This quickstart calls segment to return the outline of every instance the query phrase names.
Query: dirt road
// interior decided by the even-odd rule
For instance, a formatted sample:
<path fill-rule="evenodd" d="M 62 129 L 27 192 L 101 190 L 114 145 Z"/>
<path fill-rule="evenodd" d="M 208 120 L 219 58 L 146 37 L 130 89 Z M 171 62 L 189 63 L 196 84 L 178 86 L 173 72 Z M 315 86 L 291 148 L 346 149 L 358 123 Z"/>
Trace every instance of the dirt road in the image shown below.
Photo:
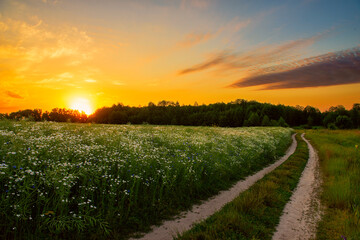
<path fill-rule="evenodd" d="M 314 239 L 315 237 L 317 223 L 321 217 L 321 209 L 319 197 L 321 183 L 319 169 L 318 157 L 316 152 L 309 142 L 305 139 L 303 133 L 302 137 L 308 145 L 309 151 L 309 160 L 303 172 L 297 187 L 294 192 L 290 200 L 285 207 L 283 214 L 281 217 L 280 222 L 272 239 L 275 240 L 303 240 Z"/>

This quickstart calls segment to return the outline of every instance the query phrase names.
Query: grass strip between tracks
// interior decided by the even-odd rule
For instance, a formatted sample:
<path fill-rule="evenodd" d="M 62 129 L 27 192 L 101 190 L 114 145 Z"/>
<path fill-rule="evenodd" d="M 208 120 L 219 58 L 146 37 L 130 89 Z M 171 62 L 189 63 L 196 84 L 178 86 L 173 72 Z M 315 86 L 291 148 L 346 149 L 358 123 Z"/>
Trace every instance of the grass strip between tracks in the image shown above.
<path fill-rule="evenodd" d="M 267 239 L 271 239 L 278 223 L 283 210 L 298 182 L 307 162 L 309 155 L 308 149 L 306 144 L 298 134 L 296 137 L 298 145 L 294 154 L 285 162 L 272 172 L 259 181 L 246 191 L 241 194 L 231 202 L 226 205 L 218 212 L 204 221 L 194 226 L 192 229 L 177 237 L 177 239 Z"/>

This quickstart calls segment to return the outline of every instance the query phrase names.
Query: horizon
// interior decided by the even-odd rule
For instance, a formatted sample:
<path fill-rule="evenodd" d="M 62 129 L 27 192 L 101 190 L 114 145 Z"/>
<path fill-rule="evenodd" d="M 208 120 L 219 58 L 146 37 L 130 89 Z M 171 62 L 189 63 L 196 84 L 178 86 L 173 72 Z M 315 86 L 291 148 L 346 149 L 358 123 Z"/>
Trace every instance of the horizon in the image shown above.
<path fill-rule="evenodd" d="M 192 104 L 184 104 L 178 101 L 162 100 L 163 101 L 174 103 L 174 104 L 179 103 L 180 107 L 187 106 L 208 106 L 212 104 L 228 104 L 233 103 L 238 100 L 244 100 L 248 102 L 253 102 L 253 101 L 257 102 L 261 104 L 271 104 L 276 106 L 281 105 L 288 107 L 298 108 L 299 107 L 304 109 L 305 108 L 309 106 L 319 110 L 322 113 L 327 112 L 329 111 L 331 107 L 336 107 L 343 106 L 346 110 L 350 111 L 353 108 L 354 104 L 360 104 L 358 103 L 353 103 L 350 107 L 346 107 L 340 104 L 335 106 L 331 106 L 327 109 L 323 110 L 313 106 L 308 105 L 306 106 L 297 105 L 295 106 L 278 103 L 279 104 L 274 104 L 267 102 L 260 102 L 255 100 L 237 99 L 236 100 L 228 102 L 216 102 L 205 104 L 206 103 L 201 103 L 201 104 L 196 101 Z M 82 114 L 83 113 L 85 113 L 87 117 L 91 116 L 91 115 L 95 114 L 96 110 L 98 110 L 104 108 L 110 108 L 114 106 L 119 104 L 125 106 L 125 107 L 136 108 L 140 108 L 147 107 L 151 103 L 155 104 L 155 106 L 159 106 L 160 101 L 157 103 L 150 101 L 148 104 L 144 105 L 140 105 L 136 106 L 126 105 L 120 102 L 112 104 L 111 106 L 104 106 L 94 109 L 90 112 L 92 113 L 87 113 L 86 110 L 82 110 L 81 107 L 75 108 L 65 108 L 55 107 L 51 109 L 43 109 L 39 108 L 27 109 L 20 109 L 14 112 L 20 111 L 31 110 L 35 110 L 37 109 L 42 111 L 42 113 L 49 112 L 49 113 L 54 109 L 64 109 L 77 111 Z M 0 112 L 0 114 L 9 114 L 13 112 L 11 112 Z"/>
<path fill-rule="evenodd" d="M 0 96 L 0 113 L 7 113 L 36 108 L 46 111 L 56 108 L 83 110 L 89 115 L 97 109 L 119 103 L 129 106 L 146 106 L 150 102 L 157 103 L 163 100 L 178 102 L 182 105 L 228 103 L 237 99 L 290 106 L 312 106 L 323 112 L 334 106 L 343 105 L 347 110 L 359 102 L 360 76 L 360 2 L 355 0 L 346 2 L 317 0 L 287 1 L 268 1 L 250 2 L 229 0 L 129 1 L 100 1 L 26 0 L 5 0 L 0 2 Z"/>

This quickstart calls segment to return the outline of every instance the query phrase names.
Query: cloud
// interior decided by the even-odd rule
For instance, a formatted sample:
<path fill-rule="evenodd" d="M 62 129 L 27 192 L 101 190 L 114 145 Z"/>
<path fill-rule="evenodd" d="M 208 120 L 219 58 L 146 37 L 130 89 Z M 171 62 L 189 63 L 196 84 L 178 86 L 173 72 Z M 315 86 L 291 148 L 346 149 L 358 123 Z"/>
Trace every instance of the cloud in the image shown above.
<path fill-rule="evenodd" d="M 250 19 L 240 20 L 239 17 L 234 17 L 233 19 L 228 22 L 223 26 L 219 29 L 219 32 L 227 31 L 231 33 L 236 33 L 250 25 L 253 21 L 254 22 L 253 18 Z"/>
<path fill-rule="evenodd" d="M 228 52 L 225 52 L 218 54 L 215 56 L 210 58 L 209 60 L 199 64 L 193 66 L 189 68 L 184 69 L 179 72 L 179 75 L 187 74 L 189 73 L 201 71 L 206 70 L 213 67 L 217 66 L 221 64 L 226 64 L 229 60 L 231 56 L 231 54 L 226 53 Z"/>
<path fill-rule="evenodd" d="M 58 85 L 61 82 L 67 82 L 74 77 L 72 73 L 66 72 L 59 74 L 58 75 L 54 77 L 48 78 L 43 79 L 36 82 L 38 84 L 54 84 Z"/>
<path fill-rule="evenodd" d="M 244 87 L 259 86 L 266 85 L 261 89 L 266 90 L 275 89 L 298 88 L 313 87 L 328 86 L 348 84 L 360 83 L 360 47 L 346 50 L 322 55 L 294 62 L 290 65 L 293 67 L 289 70 L 248 77 L 247 78 L 241 79 L 230 86 L 235 88 Z"/>
<path fill-rule="evenodd" d="M 125 84 L 125 83 L 117 81 L 114 81 L 113 84 L 119 86 L 124 86 Z"/>
<path fill-rule="evenodd" d="M 182 0 L 180 6 L 182 10 L 192 8 L 203 9 L 207 9 L 210 4 L 210 0 Z"/>
<path fill-rule="evenodd" d="M 92 79 L 86 79 L 85 82 L 92 83 L 98 82 L 96 80 Z"/>
<path fill-rule="evenodd" d="M 190 47 L 195 45 L 201 42 L 204 42 L 210 39 L 213 35 L 210 33 L 188 33 L 183 40 L 176 45 L 179 47 Z"/>
<path fill-rule="evenodd" d="M 10 97 L 18 99 L 25 99 L 23 97 L 13 92 L 9 91 L 5 91 L 6 94 Z"/>
<path fill-rule="evenodd" d="M 72 74 L 68 72 L 64 72 L 66 73 L 59 74 L 58 77 L 61 78 L 73 78 L 73 74 Z"/>
<path fill-rule="evenodd" d="M 55 5 L 59 3 L 59 1 L 57 0 L 40 0 L 45 4 L 50 4 Z"/>
<path fill-rule="evenodd" d="M 65 26 L 65 25 L 58 28 L 51 28 L 40 19 L 36 17 L 28 21 L 23 21 L 0 17 L 0 32 L 2 32 L 4 38 L 0 39 L 1 52 L 7 53 L 1 56 L 2 59 L 13 59 L 18 61 L 21 60 L 29 64 L 41 62 L 48 59 L 56 59 L 64 57 L 71 57 L 73 61 L 82 61 L 90 59 L 96 51 L 92 44 L 93 40 L 89 37 L 85 31 L 82 31 L 75 27 Z"/>
<path fill-rule="evenodd" d="M 184 47 L 191 47 L 200 43 L 206 42 L 210 39 L 215 38 L 222 34 L 222 33 L 227 34 L 235 34 L 241 30 L 249 25 L 252 21 L 251 19 L 241 20 L 240 21 L 238 17 L 235 17 L 217 30 L 212 33 L 209 32 L 205 33 L 201 33 L 195 32 L 189 33 L 184 36 L 184 39 L 177 43 L 177 47 L 183 48 Z"/>
<path fill-rule="evenodd" d="M 258 68 L 262 68 L 267 65 L 281 62 L 285 62 L 290 60 L 301 50 L 310 46 L 321 39 L 329 32 L 325 32 L 308 38 L 305 38 L 287 42 L 280 45 L 270 45 L 256 48 L 251 51 L 240 53 L 225 51 L 216 54 L 209 59 L 201 63 L 185 69 L 179 71 L 179 75 L 192 73 L 205 70 L 216 67 L 220 68 L 224 71 L 228 70 L 241 69 L 253 67 Z"/>

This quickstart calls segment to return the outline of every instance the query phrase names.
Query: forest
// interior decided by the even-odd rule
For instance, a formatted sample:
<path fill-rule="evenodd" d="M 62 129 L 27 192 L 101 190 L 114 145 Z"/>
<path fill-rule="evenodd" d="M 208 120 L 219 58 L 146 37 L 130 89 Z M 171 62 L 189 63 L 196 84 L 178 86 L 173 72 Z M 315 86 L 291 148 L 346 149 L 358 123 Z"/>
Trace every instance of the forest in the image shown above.
<path fill-rule="evenodd" d="M 150 102 L 147 106 L 137 107 L 126 106 L 120 103 L 98 109 L 91 115 L 87 116 L 84 112 L 63 108 L 55 108 L 50 112 L 39 109 L 30 109 L 22 110 L 8 114 L 0 114 L 0 119 L 65 122 L 88 123 L 117 124 L 142 124 L 165 125 L 204 126 L 234 127 L 251 126 L 275 126 L 307 128 L 322 127 L 333 129 L 351 129 L 360 127 L 360 103 L 355 103 L 352 108 L 348 110 L 342 105 L 330 107 L 327 111 L 322 112 L 318 109 L 311 106 L 302 107 L 296 106 L 275 105 L 267 103 L 260 103 L 256 101 L 250 101 L 239 99 L 235 101 L 227 103 L 217 103 L 206 105 L 198 105 L 195 101 L 195 105 L 181 105 L 177 102 L 163 100 L 156 104 Z"/>

